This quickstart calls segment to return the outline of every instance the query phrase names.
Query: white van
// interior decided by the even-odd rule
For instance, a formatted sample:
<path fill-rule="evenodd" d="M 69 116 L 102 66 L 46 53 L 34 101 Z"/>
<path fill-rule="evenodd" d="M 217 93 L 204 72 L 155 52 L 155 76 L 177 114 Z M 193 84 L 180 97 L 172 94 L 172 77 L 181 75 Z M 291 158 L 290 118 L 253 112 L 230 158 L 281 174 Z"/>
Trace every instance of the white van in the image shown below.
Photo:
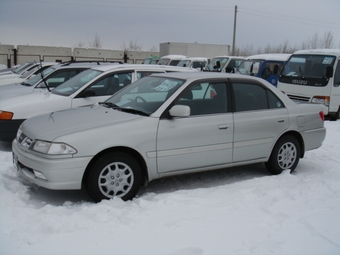
<path fill-rule="evenodd" d="M 238 67 L 241 63 L 243 61 L 244 57 L 228 56 L 217 56 L 213 58 L 204 70 L 204 71 L 219 72 L 223 72 L 230 73 L 234 71 L 234 68 Z"/>
<path fill-rule="evenodd" d="M 183 59 L 176 65 L 182 67 L 187 67 L 194 68 L 200 71 L 207 66 L 209 61 L 208 58 L 202 57 L 188 57 Z"/>
<path fill-rule="evenodd" d="M 333 120 L 340 119 L 340 109 L 340 49 L 314 49 L 312 50 L 300 50 L 295 52 L 286 63 L 279 79 L 278 88 L 289 96 L 293 100 L 301 102 L 308 102 L 324 104 L 328 109 L 328 117 Z"/>
<path fill-rule="evenodd" d="M 244 59 L 241 64 L 237 68 L 237 72 L 244 75 L 248 75 L 261 78 L 266 80 L 273 85 L 277 86 L 279 75 L 286 61 L 287 61 L 291 54 L 279 53 L 270 53 L 266 54 L 259 54 L 250 56 Z"/>
<path fill-rule="evenodd" d="M 166 55 L 162 57 L 161 57 L 158 62 L 157 64 L 160 65 L 164 65 L 177 66 L 177 65 L 181 60 L 186 58 L 186 56 L 182 55 Z"/>

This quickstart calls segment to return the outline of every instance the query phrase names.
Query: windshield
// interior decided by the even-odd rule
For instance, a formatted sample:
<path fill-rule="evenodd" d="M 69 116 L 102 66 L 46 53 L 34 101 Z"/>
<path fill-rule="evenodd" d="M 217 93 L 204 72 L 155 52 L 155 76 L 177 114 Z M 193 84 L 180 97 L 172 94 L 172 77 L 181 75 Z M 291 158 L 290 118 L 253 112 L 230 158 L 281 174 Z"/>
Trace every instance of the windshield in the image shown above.
<path fill-rule="evenodd" d="M 25 69 L 34 64 L 35 63 L 26 63 L 21 65 L 20 65 L 12 70 L 12 72 L 17 74 L 21 74 Z"/>
<path fill-rule="evenodd" d="M 90 69 L 89 69 L 82 72 L 53 89 L 52 93 L 55 94 L 63 96 L 69 96 L 78 90 L 82 87 L 87 83 L 91 81 L 103 72 L 101 71 Z"/>
<path fill-rule="evenodd" d="M 208 71 L 218 71 L 220 72 L 226 64 L 228 62 L 229 58 L 227 57 L 217 57 L 212 59 L 206 69 Z"/>
<path fill-rule="evenodd" d="M 246 75 L 257 76 L 261 66 L 263 62 L 263 60 L 244 60 L 239 66 L 237 69 L 237 71 L 241 74 Z"/>
<path fill-rule="evenodd" d="M 157 64 L 159 60 L 159 58 L 157 57 L 147 57 L 149 58 L 145 58 L 145 61 L 144 59 L 143 64 Z"/>
<path fill-rule="evenodd" d="M 150 64 L 150 63 L 152 60 L 152 58 L 146 58 L 145 60 L 144 58 L 143 64 Z"/>
<path fill-rule="evenodd" d="M 163 58 L 158 61 L 158 65 L 168 65 L 170 61 L 171 60 L 167 58 Z"/>
<path fill-rule="evenodd" d="M 24 71 L 20 76 L 20 78 L 24 78 L 24 79 L 28 77 L 33 73 L 39 69 L 41 67 L 39 66 L 34 66 L 34 67 L 29 70 L 28 69 L 25 73 Z"/>
<path fill-rule="evenodd" d="M 181 60 L 177 65 L 177 66 L 184 67 L 189 67 L 189 66 L 191 62 L 190 60 Z"/>
<path fill-rule="evenodd" d="M 45 78 L 51 73 L 55 70 L 55 68 L 51 66 L 52 67 L 50 67 L 46 69 L 42 72 L 21 83 L 23 85 L 28 86 L 32 86 L 36 84 L 42 80 L 42 75 Z"/>
<path fill-rule="evenodd" d="M 146 115 L 149 115 L 157 110 L 165 101 L 168 98 L 183 84 L 184 84 L 185 80 L 162 77 L 147 76 L 135 82 L 123 89 L 118 92 L 113 96 L 105 102 L 115 106 L 116 106 L 116 109 L 124 111 L 135 112 L 142 112 Z"/>
<path fill-rule="evenodd" d="M 326 70 L 327 66 L 333 66 L 335 61 L 335 56 L 317 55 L 293 55 L 287 62 L 282 72 L 282 77 L 289 77 L 312 78 L 317 78 L 322 79 L 326 77 Z"/>

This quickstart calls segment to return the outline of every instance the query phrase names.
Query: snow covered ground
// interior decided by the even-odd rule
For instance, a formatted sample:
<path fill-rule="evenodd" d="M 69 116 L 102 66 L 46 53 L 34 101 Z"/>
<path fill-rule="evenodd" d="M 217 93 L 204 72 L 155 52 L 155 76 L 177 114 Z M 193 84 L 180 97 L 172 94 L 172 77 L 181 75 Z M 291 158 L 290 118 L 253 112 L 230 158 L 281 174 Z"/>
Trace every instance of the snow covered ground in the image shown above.
<path fill-rule="evenodd" d="M 145 188 L 141 189 L 136 199 L 126 202 L 116 199 L 95 204 L 90 201 L 86 194 L 80 191 L 50 191 L 27 183 L 17 175 L 13 167 L 10 148 L 4 145 L 0 149 L 0 254 L 7 255 L 85 254 L 150 255 L 183 255 L 254 254 L 263 255 L 270 254 L 323 255 L 340 255 L 340 122 L 326 122 L 327 134 L 325 142 L 321 148 L 306 153 L 305 158 L 300 161 L 296 173 L 291 174 L 288 170 L 277 176 L 270 176 L 262 164 L 170 178 L 153 181 Z"/>

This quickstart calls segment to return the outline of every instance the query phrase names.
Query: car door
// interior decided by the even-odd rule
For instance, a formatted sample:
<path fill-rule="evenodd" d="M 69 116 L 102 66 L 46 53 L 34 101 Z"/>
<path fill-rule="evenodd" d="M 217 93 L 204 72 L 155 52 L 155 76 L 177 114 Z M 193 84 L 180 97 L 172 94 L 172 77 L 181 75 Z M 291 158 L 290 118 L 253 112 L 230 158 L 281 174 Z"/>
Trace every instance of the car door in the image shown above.
<path fill-rule="evenodd" d="M 181 104 L 189 106 L 191 110 L 190 116 L 183 118 L 161 118 L 157 135 L 157 164 L 159 173 L 166 173 L 184 170 L 194 170 L 203 167 L 217 167 L 232 161 L 233 121 L 232 113 L 230 112 L 229 95 L 226 82 L 205 82 L 196 83 L 188 87 L 178 96 L 173 105 Z"/>
<path fill-rule="evenodd" d="M 284 130 L 288 128 L 288 112 L 279 98 L 277 98 L 275 94 L 264 86 L 258 83 L 239 80 L 241 81 L 233 81 L 231 84 L 234 96 L 233 111 L 234 109 L 234 138 L 233 161 L 234 163 L 265 158 L 269 156 L 273 145 L 277 138 Z"/>

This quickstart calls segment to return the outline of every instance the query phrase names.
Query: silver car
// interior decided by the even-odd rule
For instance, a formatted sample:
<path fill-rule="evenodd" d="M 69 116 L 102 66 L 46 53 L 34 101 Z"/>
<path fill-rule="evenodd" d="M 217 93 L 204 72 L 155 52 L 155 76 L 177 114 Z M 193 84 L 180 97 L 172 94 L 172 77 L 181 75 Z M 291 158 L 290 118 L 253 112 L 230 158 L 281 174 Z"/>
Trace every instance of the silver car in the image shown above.
<path fill-rule="evenodd" d="M 124 200 L 133 199 L 142 184 L 161 177 L 263 162 L 271 174 L 278 174 L 287 169 L 294 170 L 306 151 L 320 147 L 325 137 L 323 106 L 315 104 L 297 104 L 269 83 L 262 79 L 234 74 L 197 72 L 199 73 L 178 73 L 154 74 L 143 78 L 126 87 L 104 102 L 89 106 L 47 114 L 31 118 L 23 122 L 12 145 L 14 165 L 25 178 L 36 184 L 49 189 L 81 189 L 83 186 L 94 201 L 99 201 L 117 196 Z"/>

